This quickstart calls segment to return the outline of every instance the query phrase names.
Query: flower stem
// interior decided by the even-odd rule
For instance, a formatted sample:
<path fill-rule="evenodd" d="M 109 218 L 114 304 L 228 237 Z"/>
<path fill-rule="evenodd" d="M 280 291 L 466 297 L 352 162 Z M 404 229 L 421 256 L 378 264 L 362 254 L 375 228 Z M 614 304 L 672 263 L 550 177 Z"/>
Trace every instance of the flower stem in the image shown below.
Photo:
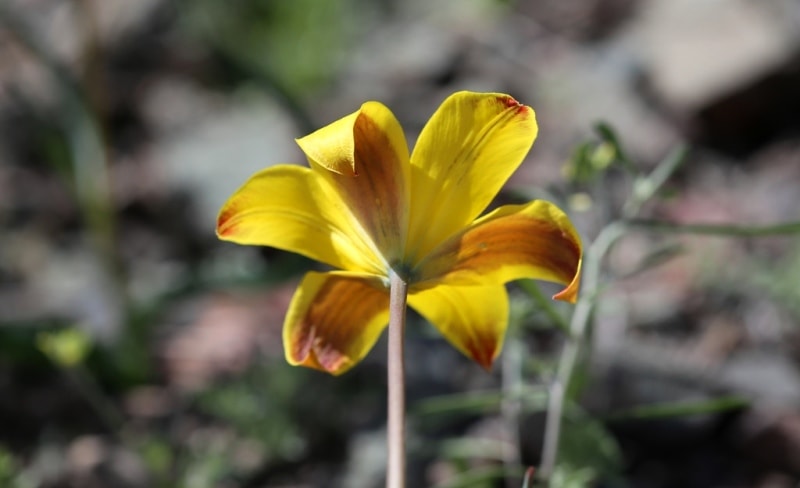
<path fill-rule="evenodd" d="M 388 432 L 388 460 L 386 476 L 386 488 L 405 488 L 406 457 L 405 448 L 405 381 L 404 336 L 408 284 L 397 274 L 391 271 L 390 278 L 390 312 L 388 338 L 388 406 L 387 426 Z"/>

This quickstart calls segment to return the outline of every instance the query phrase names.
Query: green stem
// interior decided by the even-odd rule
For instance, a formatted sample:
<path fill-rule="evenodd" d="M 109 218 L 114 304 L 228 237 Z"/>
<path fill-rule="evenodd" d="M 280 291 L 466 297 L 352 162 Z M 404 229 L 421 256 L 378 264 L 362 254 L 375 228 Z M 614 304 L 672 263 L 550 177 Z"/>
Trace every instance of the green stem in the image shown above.
<path fill-rule="evenodd" d="M 564 403 L 564 387 L 558 377 L 550 386 L 548 394 L 548 402 L 542 456 L 540 464 L 540 470 L 538 474 L 541 479 L 548 480 L 552 474 L 556 463 L 558 446 L 560 437 Z"/>
<path fill-rule="evenodd" d="M 502 367 L 501 382 L 502 400 L 500 406 L 501 414 L 510 437 L 510 443 L 504 444 L 502 455 L 503 464 L 510 473 L 520 464 L 519 454 L 520 438 L 519 431 L 522 406 L 522 399 L 520 393 L 524 387 L 522 371 L 523 367 L 524 353 L 523 346 L 519 339 L 520 328 L 518 324 L 509 324 L 505 349 L 502 358 Z M 510 476 L 506 478 L 506 487 L 515 488 L 519 486 L 515 477 Z"/>
<path fill-rule="evenodd" d="M 584 335 L 590 321 L 598 288 L 602 261 L 615 242 L 626 233 L 626 225 L 616 221 L 603 229 L 586 253 L 584 263 L 583 285 L 581 295 L 575 308 L 570 325 L 570 334 L 560 358 L 557 371 L 557 377 L 551 389 L 545 429 L 545 444 L 543 448 L 542 462 L 538 474 L 541 479 L 546 480 L 552 475 L 557 459 L 558 445 L 565 402 L 564 401 L 570 390 L 570 384 L 583 341 Z"/>
<path fill-rule="evenodd" d="M 408 285 L 398 274 L 390 272 L 390 312 L 388 338 L 388 404 L 387 427 L 388 459 L 386 475 L 386 488 L 405 488 L 406 455 L 405 450 L 405 374 L 404 347 L 404 333 L 406 318 Z"/>
<path fill-rule="evenodd" d="M 626 217 L 632 217 L 638 214 L 642 206 L 654 196 L 682 164 L 685 160 L 688 153 L 688 147 L 681 145 L 671 151 L 656 167 L 646 178 L 637 179 L 634 183 L 631 195 L 623 208 L 623 215 Z"/>

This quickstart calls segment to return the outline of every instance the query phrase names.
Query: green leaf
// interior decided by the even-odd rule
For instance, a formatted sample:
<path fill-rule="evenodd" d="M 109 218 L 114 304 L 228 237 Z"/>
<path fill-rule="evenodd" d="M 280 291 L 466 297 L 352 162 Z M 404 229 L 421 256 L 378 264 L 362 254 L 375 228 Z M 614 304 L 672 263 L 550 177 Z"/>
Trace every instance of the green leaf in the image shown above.
<path fill-rule="evenodd" d="M 590 468 L 578 468 L 568 465 L 559 465 L 555 469 L 548 488 L 586 488 L 593 485 L 597 474 Z"/>
<path fill-rule="evenodd" d="M 569 415 L 565 416 L 560 439 L 558 463 L 552 479 L 552 488 L 577 488 L 588 485 L 591 481 L 599 479 L 613 479 L 619 476 L 622 465 L 622 457 L 620 449 L 616 441 L 601 422 L 581 411 L 577 407 L 568 409 Z"/>

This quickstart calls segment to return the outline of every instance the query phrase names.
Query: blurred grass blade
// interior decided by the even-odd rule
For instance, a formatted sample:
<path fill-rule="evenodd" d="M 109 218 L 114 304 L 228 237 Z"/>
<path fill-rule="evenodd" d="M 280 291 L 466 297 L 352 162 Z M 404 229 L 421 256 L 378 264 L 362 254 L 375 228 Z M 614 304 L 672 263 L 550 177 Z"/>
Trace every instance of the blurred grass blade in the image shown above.
<path fill-rule="evenodd" d="M 444 414 L 457 412 L 466 413 L 484 413 L 498 410 L 504 398 L 503 392 L 493 391 L 477 392 L 439 396 L 421 401 L 412 407 L 412 414 L 422 416 Z M 522 401 L 523 410 L 530 411 L 544 408 L 547 398 L 546 391 L 528 388 L 526 390 L 505 396 L 506 399 L 517 399 Z"/>
<path fill-rule="evenodd" d="M 746 225 L 724 224 L 678 223 L 658 220 L 640 219 L 630 219 L 625 221 L 625 225 L 651 231 L 670 232 L 685 234 L 712 235 L 724 237 L 759 237 L 785 235 L 800 234 L 800 221 L 795 221 L 769 225 Z"/>
<path fill-rule="evenodd" d="M 749 400 L 738 396 L 727 396 L 714 399 L 695 402 L 685 402 L 663 403 L 639 406 L 612 414 L 606 418 L 613 421 L 632 419 L 656 419 L 688 416 L 721 413 L 745 408 L 749 406 Z"/>
<path fill-rule="evenodd" d="M 506 452 L 509 446 L 508 441 L 500 441 L 486 438 L 470 437 L 463 437 L 443 442 L 441 446 L 441 454 L 445 459 L 456 460 L 462 459 L 469 460 L 484 460 L 502 462 L 506 457 Z"/>

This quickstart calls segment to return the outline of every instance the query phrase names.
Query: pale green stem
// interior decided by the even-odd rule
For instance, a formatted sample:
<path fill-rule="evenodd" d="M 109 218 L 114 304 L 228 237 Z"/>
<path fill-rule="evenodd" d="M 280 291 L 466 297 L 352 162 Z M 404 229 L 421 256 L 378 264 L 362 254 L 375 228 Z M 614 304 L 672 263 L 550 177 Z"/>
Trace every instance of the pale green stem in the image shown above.
<path fill-rule="evenodd" d="M 793 222 L 764 226 L 745 226 L 709 224 L 680 224 L 653 220 L 631 219 L 612 223 L 603 230 L 586 253 L 583 281 L 583 291 L 573 314 L 570 324 L 570 335 L 560 359 L 555 383 L 558 387 L 555 392 L 552 388 L 550 394 L 561 397 L 557 408 L 549 408 L 547 417 L 543 458 L 538 474 L 540 478 L 547 480 L 552 474 L 556 461 L 563 408 L 563 397 L 568 394 L 571 378 L 596 299 L 602 261 L 615 242 L 627 232 L 636 229 L 670 232 L 725 236 L 732 237 L 757 237 L 800 234 L 800 222 Z M 551 402 L 560 399 L 551 398 Z"/>
<path fill-rule="evenodd" d="M 618 221 L 605 226 L 585 254 L 581 294 L 571 319 L 569 329 L 569 335 L 559 360 L 556 378 L 551 387 L 546 422 L 542 461 L 538 474 L 548 485 L 557 461 L 558 447 L 565 401 L 569 394 L 573 373 L 593 311 L 598 291 L 602 261 L 616 241 L 624 235 L 628 228 L 625 222 Z M 633 190 L 623 208 L 623 214 L 628 218 L 635 216 L 646 202 L 650 200 L 685 160 L 688 150 L 685 146 L 680 146 L 668 154 L 647 177 L 639 178 L 635 181 Z M 605 130 L 613 138 L 613 133 Z"/>
<path fill-rule="evenodd" d="M 548 396 L 548 402 L 545 435 L 544 439 L 542 457 L 540 465 L 541 467 L 539 474 L 541 478 L 548 479 L 551 475 L 556 463 L 558 445 L 561 431 L 561 416 L 563 411 L 564 395 L 564 389 L 560 379 L 557 378 L 550 386 Z"/>
<path fill-rule="evenodd" d="M 685 145 L 680 145 L 669 153 L 646 178 L 637 178 L 634 182 L 632 192 L 623 208 L 623 215 L 629 218 L 638 214 L 643 205 L 651 199 L 682 164 L 685 160 L 688 153 L 688 149 Z"/>
<path fill-rule="evenodd" d="M 510 442 L 504 445 L 504 451 L 502 457 L 505 466 L 509 473 L 520 464 L 519 454 L 520 438 L 519 431 L 522 406 L 522 399 L 519 393 L 523 390 L 524 386 L 522 374 L 524 354 L 523 347 L 519 338 L 519 324 L 510 324 L 504 352 L 502 358 L 502 391 L 501 414 L 510 437 Z M 516 482 L 515 477 L 509 475 L 506 479 L 506 486 L 512 488 Z"/>
<path fill-rule="evenodd" d="M 405 448 L 405 377 L 404 344 L 408 286 L 402 277 L 392 271 L 390 275 L 390 312 L 388 332 L 388 396 L 387 437 L 388 459 L 386 475 L 386 488 L 405 488 L 406 455 Z"/>
<path fill-rule="evenodd" d="M 545 442 L 543 448 L 542 462 L 538 474 L 541 479 L 548 481 L 553 472 L 557 458 L 559 435 L 561 428 L 565 396 L 568 394 L 573 372 L 593 310 L 595 301 L 595 292 L 598 288 L 602 261 L 615 242 L 624 235 L 627 227 L 623 224 L 618 222 L 611 224 L 603 229 L 587 252 L 584 261 L 583 289 L 570 322 L 570 336 L 565 345 L 558 364 L 557 377 L 551 389 L 545 429 Z"/>

